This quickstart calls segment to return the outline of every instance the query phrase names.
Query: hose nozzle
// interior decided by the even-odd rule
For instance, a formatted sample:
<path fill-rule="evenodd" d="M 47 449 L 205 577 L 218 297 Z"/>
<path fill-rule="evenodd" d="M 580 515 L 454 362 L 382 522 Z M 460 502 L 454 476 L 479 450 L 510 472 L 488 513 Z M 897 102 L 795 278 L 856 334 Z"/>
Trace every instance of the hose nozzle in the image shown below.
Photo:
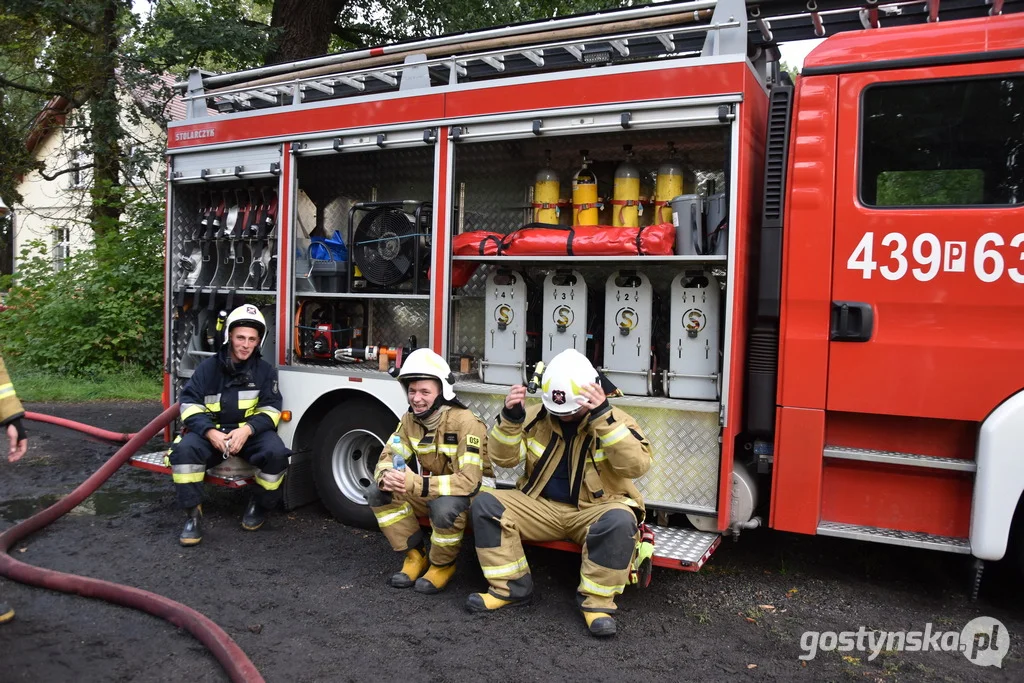
<path fill-rule="evenodd" d="M 533 374 L 527 385 L 527 391 L 532 394 L 537 392 L 541 385 L 541 380 L 545 367 L 543 361 L 539 361 L 535 366 Z"/>

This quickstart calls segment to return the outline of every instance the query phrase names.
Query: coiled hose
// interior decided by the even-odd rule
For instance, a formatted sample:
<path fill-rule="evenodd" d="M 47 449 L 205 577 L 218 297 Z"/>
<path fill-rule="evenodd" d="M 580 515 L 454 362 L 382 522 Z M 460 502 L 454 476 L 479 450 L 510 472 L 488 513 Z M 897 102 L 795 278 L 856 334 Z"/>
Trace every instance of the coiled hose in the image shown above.
<path fill-rule="evenodd" d="M 186 629 L 214 655 L 232 681 L 243 683 L 262 683 L 264 679 L 240 647 L 213 621 L 191 608 L 162 596 L 133 587 L 33 566 L 14 559 L 8 553 L 9 549 L 20 540 L 42 529 L 78 505 L 97 489 L 141 447 L 179 415 L 179 405 L 175 403 L 133 436 L 97 471 L 65 498 L 0 534 L 0 575 L 25 584 L 102 600 L 143 611 L 163 619 L 178 627 Z"/>

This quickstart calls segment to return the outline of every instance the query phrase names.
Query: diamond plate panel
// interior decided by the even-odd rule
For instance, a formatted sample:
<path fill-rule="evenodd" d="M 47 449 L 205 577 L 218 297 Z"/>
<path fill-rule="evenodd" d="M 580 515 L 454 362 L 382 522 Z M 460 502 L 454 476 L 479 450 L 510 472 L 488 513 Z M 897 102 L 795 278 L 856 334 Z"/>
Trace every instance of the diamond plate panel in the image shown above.
<path fill-rule="evenodd" d="M 717 494 L 719 478 L 719 429 L 717 413 L 684 411 L 630 406 L 628 411 L 640 425 L 651 444 L 653 455 L 651 469 L 642 477 L 637 479 L 636 483 L 647 504 L 658 507 L 712 511 L 717 510 Z"/>
<path fill-rule="evenodd" d="M 676 560 L 685 564 L 703 564 L 709 551 L 721 535 L 715 533 L 703 532 L 685 528 L 654 526 L 652 526 L 655 533 L 655 557 Z"/>
<path fill-rule="evenodd" d="M 969 554 L 971 550 L 969 538 L 940 536 L 926 533 L 857 525 L 838 522 L 822 521 L 817 528 L 817 534 L 857 540 L 863 540 L 887 544 L 936 550 L 965 554 Z"/>
<path fill-rule="evenodd" d="M 370 315 L 369 344 L 374 345 L 395 346 L 404 345 L 410 335 L 416 335 L 419 346 L 426 346 L 429 333 L 429 302 L 425 300 L 391 299 L 369 299 Z"/>
<path fill-rule="evenodd" d="M 495 418 L 500 412 L 504 404 L 505 392 L 491 394 L 466 391 L 460 391 L 460 385 L 456 383 L 456 391 L 460 401 L 476 414 L 490 428 L 495 422 Z M 500 483 L 514 485 L 516 481 L 524 472 L 524 465 L 520 464 L 513 468 L 493 467 L 495 479 Z"/>
<path fill-rule="evenodd" d="M 433 186 L 434 146 L 425 146 L 416 148 L 395 149 L 298 158 L 296 162 L 299 188 L 307 193 L 313 201 L 323 212 L 321 226 L 330 231 L 337 229 L 347 236 L 348 207 L 343 203 L 338 204 L 328 214 L 327 207 L 340 198 L 350 202 L 406 200 L 411 199 L 423 201 L 432 198 Z"/>
<path fill-rule="evenodd" d="M 474 359 L 473 370 L 477 370 L 477 361 L 482 358 L 485 341 L 484 337 L 486 328 L 484 319 L 485 309 L 483 298 L 473 298 L 461 297 L 453 301 L 451 320 L 452 321 L 451 346 L 455 355 L 470 356 Z"/>
<path fill-rule="evenodd" d="M 653 453 L 652 466 L 648 473 L 635 481 L 648 506 L 691 511 L 716 512 L 719 475 L 719 430 L 717 410 L 703 411 L 634 406 L 624 407 L 638 423 L 651 444 Z M 459 398 L 490 427 L 503 406 L 505 392 L 488 393 L 484 384 L 460 384 L 455 385 Z M 522 466 L 513 469 L 495 468 L 496 476 L 502 482 L 514 483 L 523 470 Z M 676 402 L 682 406 L 688 402 Z"/>

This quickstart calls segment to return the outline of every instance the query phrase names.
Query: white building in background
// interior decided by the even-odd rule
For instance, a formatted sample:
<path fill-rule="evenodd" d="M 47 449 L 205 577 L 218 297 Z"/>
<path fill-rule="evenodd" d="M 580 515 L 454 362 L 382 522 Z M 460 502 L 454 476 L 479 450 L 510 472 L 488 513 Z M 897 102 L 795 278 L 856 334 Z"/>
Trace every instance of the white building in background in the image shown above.
<path fill-rule="evenodd" d="M 35 120 L 27 140 L 28 148 L 43 165 L 42 171 L 33 171 L 24 177 L 17 188 L 24 201 L 11 205 L 14 221 L 13 235 L 14 273 L 25 257 L 21 253 L 35 241 L 42 241 L 42 247 L 29 251 L 29 256 L 40 255 L 51 260 L 56 271 L 62 269 L 71 255 L 90 246 L 93 234 L 88 222 L 92 181 L 92 157 L 86 150 L 84 133 L 87 120 L 85 112 L 74 110 L 64 98 L 52 99 Z M 126 133 L 121 144 L 125 159 L 122 164 L 122 177 L 124 184 L 151 190 L 158 197 L 163 190 L 164 173 L 165 121 L 184 118 L 185 106 L 179 95 L 167 102 L 157 101 L 150 93 L 130 93 L 122 89 L 123 111 L 128 111 L 131 97 L 148 116 L 135 117 L 122 115 L 121 125 Z M 168 87 L 178 79 L 166 74 L 161 80 Z"/>

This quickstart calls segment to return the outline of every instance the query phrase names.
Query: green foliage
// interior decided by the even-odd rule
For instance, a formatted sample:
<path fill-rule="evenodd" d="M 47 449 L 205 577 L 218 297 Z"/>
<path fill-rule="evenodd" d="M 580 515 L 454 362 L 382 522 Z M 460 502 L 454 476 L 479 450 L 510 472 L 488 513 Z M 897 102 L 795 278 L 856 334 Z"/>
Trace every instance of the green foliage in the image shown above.
<path fill-rule="evenodd" d="M 67 267 L 55 274 L 51 260 L 37 254 L 46 252 L 47 246 L 40 242 L 29 244 L 5 303 L 12 308 L 1 313 L 0 342 L 5 357 L 23 368 L 75 377 L 109 374 L 134 365 L 143 373 L 160 373 L 162 351 L 163 205 L 130 198 L 125 220 L 119 229 L 97 237 L 95 248 L 73 255 Z"/>
<path fill-rule="evenodd" d="M 235 0 L 177 0 L 173 2 L 164 1 L 153 2 L 152 16 L 126 42 L 125 60 L 137 64 L 140 71 L 154 73 L 173 72 L 183 76 L 188 67 L 195 66 L 211 71 L 228 71 L 246 68 L 257 65 L 261 62 L 267 43 L 274 35 L 267 23 L 270 8 L 258 0 L 239 2 Z"/>
<path fill-rule="evenodd" d="M 23 401 L 68 402 L 80 402 L 101 400 L 118 401 L 160 401 L 162 390 L 162 375 L 159 371 L 145 370 L 135 365 L 129 365 L 114 374 L 79 377 L 21 369 L 18 365 L 10 367 L 19 398 Z"/>
<path fill-rule="evenodd" d="M 950 169 L 946 170 L 890 171 L 880 173 L 877 178 L 877 206 L 918 206 L 933 205 L 956 206 L 979 204 L 984 201 L 984 173 L 979 169 Z"/>
<path fill-rule="evenodd" d="M 505 25 L 531 20 L 559 17 L 612 8 L 622 7 L 628 4 L 627 0 L 522 0 L 518 2 L 467 0 L 405 0 L 401 2 L 382 3 L 383 23 L 397 37 L 423 37 Z"/>

